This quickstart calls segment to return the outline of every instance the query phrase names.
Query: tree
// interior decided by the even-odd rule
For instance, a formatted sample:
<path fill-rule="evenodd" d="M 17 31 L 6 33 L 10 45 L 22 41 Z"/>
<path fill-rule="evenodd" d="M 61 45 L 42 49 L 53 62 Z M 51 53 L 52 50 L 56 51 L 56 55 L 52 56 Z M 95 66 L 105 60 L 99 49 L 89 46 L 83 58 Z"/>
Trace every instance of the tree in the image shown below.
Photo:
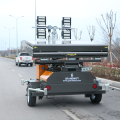
<path fill-rule="evenodd" d="M 114 28 L 115 30 L 116 20 L 116 15 L 115 13 L 113 17 L 113 12 L 111 9 L 110 13 L 106 13 L 105 17 L 103 14 L 101 14 L 102 20 L 104 24 L 104 26 L 102 23 L 99 18 L 99 20 L 97 19 L 96 19 L 98 24 L 102 31 L 103 35 L 107 37 L 107 41 L 109 42 L 110 50 L 109 54 L 110 52 L 110 65 L 112 65 L 112 57 L 111 44 L 112 46 L 111 42 L 113 34 Z"/>
<path fill-rule="evenodd" d="M 95 33 L 95 26 L 92 26 L 92 35 L 91 32 L 91 27 L 90 25 L 88 29 L 88 26 L 87 29 L 90 37 L 91 43 L 94 39 Z"/>
<path fill-rule="evenodd" d="M 80 41 L 82 32 L 81 30 L 79 34 L 80 36 L 78 39 L 77 34 L 77 29 L 75 29 L 73 30 L 72 31 L 76 40 L 79 39 Z"/>

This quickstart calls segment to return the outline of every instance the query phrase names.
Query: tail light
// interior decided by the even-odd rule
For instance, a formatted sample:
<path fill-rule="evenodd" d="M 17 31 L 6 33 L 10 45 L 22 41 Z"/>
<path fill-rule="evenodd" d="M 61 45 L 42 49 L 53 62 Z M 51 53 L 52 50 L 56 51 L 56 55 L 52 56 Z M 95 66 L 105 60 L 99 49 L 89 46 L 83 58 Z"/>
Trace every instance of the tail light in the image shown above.
<path fill-rule="evenodd" d="M 33 56 L 32 59 L 33 61 Z"/>
<path fill-rule="evenodd" d="M 95 85 L 94 83 L 93 88 L 96 89 L 97 87 L 96 83 Z"/>
<path fill-rule="evenodd" d="M 50 90 L 50 86 L 46 86 L 47 90 Z"/>
<path fill-rule="evenodd" d="M 20 60 L 22 60 L 22 57 L 20 57 Z"/>

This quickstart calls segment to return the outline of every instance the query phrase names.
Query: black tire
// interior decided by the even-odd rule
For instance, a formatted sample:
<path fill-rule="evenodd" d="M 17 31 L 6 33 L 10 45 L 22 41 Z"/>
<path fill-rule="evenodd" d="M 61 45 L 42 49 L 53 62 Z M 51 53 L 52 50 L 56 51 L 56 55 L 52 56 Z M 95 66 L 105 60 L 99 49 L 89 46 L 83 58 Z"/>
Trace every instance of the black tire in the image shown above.
<path fill-rule="evenodd" d="M 30 65 L 32 68 L 33 64 L 33 63 L 31 63 Z"/>
<path fill-rule="evenodd" d="M 29 67 L 29 64 L 27 64 L 25 65 Z"/>
<path fill-rule="evenodd" d="M 90 97 L 91 102 L 94 103 L 98 104 L 102 99 L 102 94 L 92 94 Z"/>
<path fill-rule="evenodd" d="M 31 96 L 31 91 L 28 91 L 29 86 L 27 89 L 27 105 L 31 107 L 36 105 L 36 97 Z"/>
<path fill-rule="evenodd" d="M 18 65 L 17 62 L 15 62 L 16 66 Z"/>
<path fill-rule="evenodd" d="M 22 66 L 21 65 L 18 60 L 18 66 Z"/>

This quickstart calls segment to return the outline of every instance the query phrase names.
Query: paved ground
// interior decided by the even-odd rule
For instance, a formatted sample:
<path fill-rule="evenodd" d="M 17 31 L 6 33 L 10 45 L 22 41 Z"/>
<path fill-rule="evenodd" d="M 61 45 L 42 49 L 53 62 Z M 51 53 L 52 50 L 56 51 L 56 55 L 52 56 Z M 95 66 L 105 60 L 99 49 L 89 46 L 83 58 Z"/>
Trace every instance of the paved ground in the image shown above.
<path fill-rule="evenodd" d="M 28 107 L 27 104 L 26 95 L 25 97 L 26 91 L 26 85 L 22 86 L 21 83 L 21 79 L 25 79 L 34 78 L 36 77 L 36 73 L 35 75 L 36 70 L 35 66 L 31 67 L 22 66 L 22 67 L 15 66 L 15 64 L 14 60 L 7 59 L 3 58 L 0 57 L 0 120 L 120 120 L 120 91 L 116 90 L 111 90 L 106 94 L 104 94 L 101 103 L 96 105 L 91 103 L 89 99 L 90 98 L 85 98 L 84 95 L 77 95 L 57 96 L 56 95 L 54 99 L 48 99 L 45 97 L 41 100 L 37 100 L 37 105 L 34 107 Z"/>

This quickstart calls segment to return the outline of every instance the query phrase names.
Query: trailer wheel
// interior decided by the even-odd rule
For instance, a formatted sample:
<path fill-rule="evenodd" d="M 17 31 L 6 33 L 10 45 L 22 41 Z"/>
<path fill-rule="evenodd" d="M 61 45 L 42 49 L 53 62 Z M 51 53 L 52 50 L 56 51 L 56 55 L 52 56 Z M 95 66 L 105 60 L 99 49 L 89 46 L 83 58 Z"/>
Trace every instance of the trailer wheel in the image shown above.
<path fill-rule="evenodd" d="M 32 97 L 31 95 L 31 91 L 28 90 L 28 87 L 27 89 L 27 102 L 28 106 L 31 106 L 29 107 L 34 106 L 36 105 L 36 97 Z"/>
<path fill-rule="evenodd" d="M 91 102 L 94 103 L 99 103 L 100 102 L 102 98 L 102 94 L 92 94 L 90 97 Z"/>

